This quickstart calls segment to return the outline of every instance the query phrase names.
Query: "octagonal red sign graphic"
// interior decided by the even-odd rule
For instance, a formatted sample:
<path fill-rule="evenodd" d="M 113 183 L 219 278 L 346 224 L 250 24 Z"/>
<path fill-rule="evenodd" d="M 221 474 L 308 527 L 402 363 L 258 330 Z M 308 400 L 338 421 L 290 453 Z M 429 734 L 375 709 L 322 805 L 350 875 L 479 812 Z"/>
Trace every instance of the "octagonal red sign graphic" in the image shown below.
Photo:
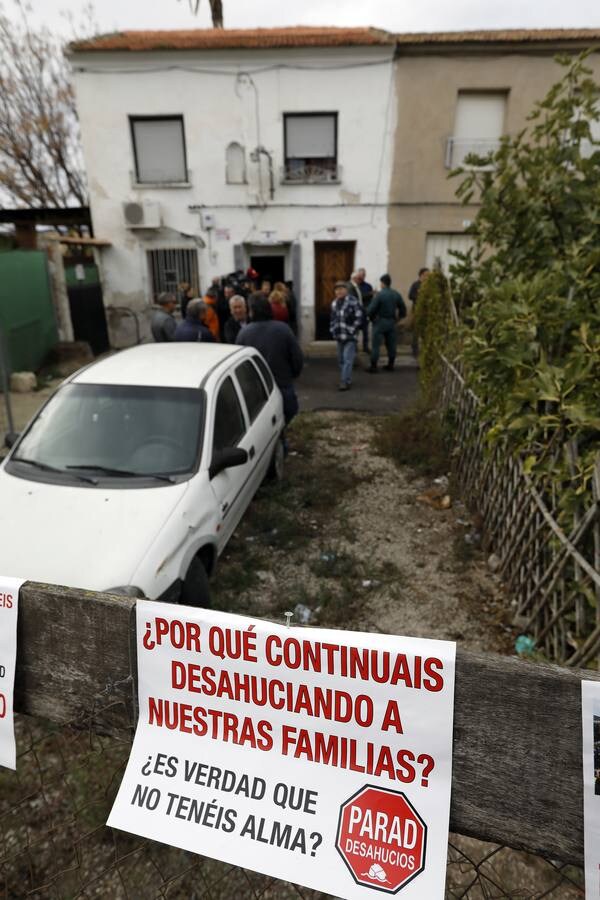
<path fill-rule="evenodd" d="M 398 892 L 421 873 L 425 866 L 427 827 L 414 807 L 403 793 L 367 784 L 341 805 L 336 842 L 336 847 L 357 884 L 392 894 Z"/>

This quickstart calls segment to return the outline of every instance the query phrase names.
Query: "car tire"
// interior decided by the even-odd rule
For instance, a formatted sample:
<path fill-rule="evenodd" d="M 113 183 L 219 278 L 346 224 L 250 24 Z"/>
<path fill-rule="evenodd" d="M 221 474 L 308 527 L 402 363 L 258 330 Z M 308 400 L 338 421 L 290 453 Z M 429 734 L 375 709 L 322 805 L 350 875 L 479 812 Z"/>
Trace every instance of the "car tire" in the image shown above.
<path fill-rule="evenodd" d="M 197 555 L 192 561 L 189 567 L 185 578 L 182 585 L 180 602 L 185 605 L 196 607 L 210 608 L 211 604 L 210 599 L 210 590 L 207 572 L 201 559 Z"/>
<path fill-rule="evenodd" d="M 269 481 L 279 482 L 283 479 L 284 473 L 285 447 L 284 447 L 283 438 L 280 437 L 276 442 L 275 446 L 266 476 Z"/>

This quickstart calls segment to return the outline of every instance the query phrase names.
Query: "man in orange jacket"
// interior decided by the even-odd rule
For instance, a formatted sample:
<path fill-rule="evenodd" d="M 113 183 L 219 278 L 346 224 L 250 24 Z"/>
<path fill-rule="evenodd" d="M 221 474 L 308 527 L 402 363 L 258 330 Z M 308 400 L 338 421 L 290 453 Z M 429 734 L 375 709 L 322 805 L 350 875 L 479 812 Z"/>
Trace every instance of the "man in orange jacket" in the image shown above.
<path fill-rule="evenodd" d="M 204 324 L 208 327 L 212 334 L 216 342 L 220 341 L 220 332 L 219 321 L 217 311 L 218 292 L 216 288 L 210 287 L 203 298 L 207 308 L 205 313 Z"/>

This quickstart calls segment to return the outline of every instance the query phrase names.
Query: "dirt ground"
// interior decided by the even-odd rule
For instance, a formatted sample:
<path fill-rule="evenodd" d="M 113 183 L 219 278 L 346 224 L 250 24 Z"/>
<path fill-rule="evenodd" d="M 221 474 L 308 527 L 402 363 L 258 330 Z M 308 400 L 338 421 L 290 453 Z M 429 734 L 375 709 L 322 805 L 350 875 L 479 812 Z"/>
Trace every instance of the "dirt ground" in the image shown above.
<path fill-rule="evenodd" d="M 380 418 L 336 412 L 302 414 L 292 426 L 286 476 L 282 485 L 266 486 L 259 493 L 221 561 L 214 584 L 217 605 L 227 609 L 254 609 L 256 615 L 277 615 L 288 609 L 295 612 L 294 623 L 327 625 L 460 641 L 472 650 L 508 652 L 513 640 L 497 578 L 488 569 L 484 555 L 476 546 L 477 536 L 465 507 L 455 500 L 449 509 L 438 509 L 416 499 L 435 484 L 379 454 L 372 443 Z M 243 579 L 230 578 L 240 567 L 246 571 Z"/>

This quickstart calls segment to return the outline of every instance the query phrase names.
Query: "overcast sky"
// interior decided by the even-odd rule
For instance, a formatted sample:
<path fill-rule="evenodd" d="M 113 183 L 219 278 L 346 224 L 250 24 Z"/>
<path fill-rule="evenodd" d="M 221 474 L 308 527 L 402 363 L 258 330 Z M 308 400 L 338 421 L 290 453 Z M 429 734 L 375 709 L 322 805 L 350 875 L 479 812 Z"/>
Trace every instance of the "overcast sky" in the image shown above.
<path fill-rule="evenodd" d="M 281 0 L 223 0 L 226 27 L 236 28 L 285 26 L 298 24 L 347 26 L 368 24 L 399 32 L 461 30 L 481 28 L 501 28 L 600 27 L 600 0 L 546 0 L 542 3 L 525 4 L 522 0 L 406 0 L 371 0 L 367 3 L 356 0 L 299 0 L 295 3 Z M 196 17 L 190 12 L 188 0 L 95 0 L 95 17 L 101 31 L 133 29 L 210 27 L 209 0 L 200 0 L 200 10 Z M 78 15 L 85 0 L 30 0 L 34 19 L 62 32 L 66 27 L 61 11 L 68 10 Z M 3 9 L 13 16 L 12 0 L 2 0 Z"/>

